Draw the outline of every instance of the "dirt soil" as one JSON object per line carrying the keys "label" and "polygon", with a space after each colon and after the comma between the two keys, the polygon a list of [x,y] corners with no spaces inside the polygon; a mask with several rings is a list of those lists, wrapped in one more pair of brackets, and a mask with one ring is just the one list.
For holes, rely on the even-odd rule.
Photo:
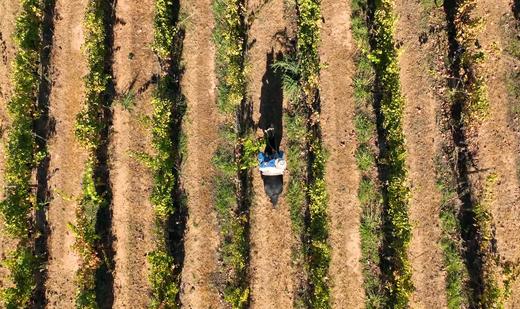
{"label": "dirt soil", "polygon": [[325,179],[329,198],[328,213],[330,221],[330,235],[329,241],[332,247],[332,257],[329,271],[331,288],[331,303],[333,308],[362,308],[364,303],[364,294],[362,272],[359,226],[360,222],[360,208],[357,196],[359,176],[354,154],[357,146],[353,122],[355,109],[352,78],[355,74],[353,58],[356,51],[356,47],[352,37],[350,23],[351,9],[348,1],[323,0],[321,4],[323,20],[321,31],[320,57],[323,67],[321,71],[321,122],[323,134],[323,141],[329,155],[326,166]]}
{"label": "dirt soil", "polygon": [[[152,90],[149,86],[154,74],[158,73],[159,66],[150,47],[153,37],[154,0],[135,1],[127,0],[118,0],[116,7],[116,23],[114,27],[114,59],[113,68],[117,98],[114,104],[113,121],[113,129],[111,133],[110,160],[113,201],[112,207],[113,213],[112,228],[115,238],[113,246],[115,253],[114,294],[114,308],[148,308],[150,287],[148,277],[147,253],[154,249],[154,212],[150,200],[152,179],[150,170],[129,155],[133,152],[151,153],[151,136],[149,128],[141,120],[145,116],[151,114],[151,94]],[[135,94],[134,105],[130,110],[123,107],[120,100],[130,94]]]}
{"label": "dirt soil", "polygon": [[[510,113],[515,102],[508,101],[508,83],[507,78],[509,71],[513,69],[509,64],[507,56],[503,49],[507,47],[509,39],[506,35],[506,27],[512,27],[514,20],[510,0],[481,0],[477,8],[477,15],[485,18],[485,28],[479,39],[488,56],[485,62],[485,76],[488,87],[490,103],[490,118],[481,125],[476,141],[477,153],[477,167],[486,175],[491,172],[497,172],[499,179],[495,193],[497,198],[491,209],[496,230],[495,234],[498,251],[503,261],[520,261],[520,194],[520,185],[517,173],[519,167],[517,164],[519,156],[519,136],[514,133]],[[518,279],[512,289],[513,293],[509,299],[506,308],[520,308],[520,282]]]}
{"label": "dirt soil", "polygon": [[78,259],[71,248],[74,242],[74,236],[67,225],[75,222],[76,198],[81,194],[81,182],[83,169],[86,158],[86,154],[77,142],[74,135],[75,116],[80,110],[84,96],[83,77],[86,73],[86,67],[81,48],[83,41],[82,21],[87,0],[56,0],[55,33],[51,61],[52,65],[51,72],[52,87],[50,98],[50,119],[55,121],[55,133],[48,142],[48,147],[50,154],[49,181],[48,183],[52,198],[48,207],[48,220],[50,232],[48,240],[49,259],[48,264],[48,279],[46,283],[46,296],[48,300],[48,308],[74,308],[74,296],[75,292],[74,277],[78,263]]}
{"label": "dirt soil", "polygon": [[[10,97],[12,88],[10,78],[12,65],[11,64],[14,59],[15,53],[14,43],[12,39],[14,31],[14,24],[18,8],[18,3],[12,4],[10,0],[0,0],[0,10],[2,13],[2,17],[0,20],[0,140],[1,144],[0,149],[0,199],[3,199],[4,183],[4,167],[5,161],[3,145],[7,137],[7,130],[9,123],[7,112],[7,104]],[[0,234],[0,259],[3,260],[9,252],[15,248],[16,241],[10,238],[2,232]],[[7,270],[0,264],[0,288],[6,285],[5,279],[8,275]],[[3,222],[0,217],[0,230],[3,230]]]}
{"label": "dirt soil", "polygon": [[185,71],[182,81],[182,88],[187,100],[188,110],[185,117],[184,128],[187,138],[187,157],[182,169],[182,183],[187,193],[188,219],[184,242],[185,250],[185,258],[182,276],[181,301],[184,308],[224,308],[213,280],[217,270],[217,251],[219,243],[219,234],[211,183],[214,175],[212,160],[218,141],[218,114],[216,102],[216,83],[214,58],[215,52],[212,38],[213,22],[211,6],[212,0],[196,0],[187,2],[183,10],[187,15],[186,36],[184,42],[183,61],[185,65]]}
{"label": "dirt soil", "polygon": [[412,295],[410,304],[412,308],[442,308],[447,306],[446,291],[446,275],[443,269],[443,254],[440,245],[441,232],[439,215],[440,209],[440,191],[436,188],[435,169],[435,158],[440,140],[440,132],[436,125],[436,115],[441,105],[441,101],[435,96],[435,85],[429,74],[429,59],[435,56],[435,40],[432,39],[423,44],[420,41],[420,34],[428,32],[428,12],[424,11],[420,1],[410,1],[398,0],[396,6],[399,17],[396,32],[396,39],[403,44],[402,53],[399,59],[401,68],[400,75],[402,90],[405,99],[404,132],[406,136],[407,160],[411,190],[411,199],[409,211],[410,221],[412,225],[412,236],[409,252],[409,257],[413,269],[412,278],[415,290]]}
{"label": "dirt soil", "polygon": [[[295,283],[291,257],[291,249],[294,243],[288,206],[282,194],[276,207],[273,207],[265,193],[262,178],[256,169],[253,173],[253,188],[254,194],[251,212],[251,258],[250,262],[252,299],[251,308],[291,308],[293,303],[293,296]],[[284,103],[281,85],[280,76],[274,73],[270,66],[277,58],[281,56],[282,46],[278,40],[279,35],[284,33],[290,25],[284,14],[284,0],[275,0],[267,2],[262,6],[263,0],[249,1],[249,11],[254,13],[255,18],[250,29],[249,40],[252,44],[249,54],[250,71],[249,82],[249,92],[253,101],[253,119],[258,126],[264,129],[272,123],[279,134],[278,140],[283,136],[282,110]],[[284,177],[284,193],[290,176],[286,173]],[[285,145],[282,139],[282,150]]]}

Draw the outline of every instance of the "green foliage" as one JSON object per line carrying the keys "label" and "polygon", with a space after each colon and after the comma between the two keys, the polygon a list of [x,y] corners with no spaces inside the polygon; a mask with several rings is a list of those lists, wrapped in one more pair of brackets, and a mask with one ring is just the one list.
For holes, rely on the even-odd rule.
{"label": "green foliage", "polygon": [[240,170],[247,170],[257,166],[258,165],[257,154],[262,151],[265,147],[265,141],[262,139],[254,139],[250,136],[248,136],[241,141],[242,147],[242,154],[238,164]]}
{"label": "green foliage", "polygon": [[[303,142],[306,138],[306,131],[305,120],[302,115],[294,113],[285,116],[285,121],[287,129],[287,164],[290,175],[287,194],[287,199],[290,209],[292,226],[296,235],[302,235],[304,230],[304,208],[306,204],[305,186],[306,180],[306,150]],[[296,101],[290,101],[294,103]]]}
{"label": "green foliage", "polygon": [[384,164],[388,174],[386,178],[387,181],[384,188],[386,212],[385,223],[388,229],[387,235],[386,248],[390,253],[387,273],[389,277],[387,288],[390,297],[388,306],[396,308],[406,308],[413,288],[411,277],[411,266],[408,260],[407,254],[411,236],[411,228],[408,217],[409,188],[407,182],[407,171],[405,161],[406,154],[402,124],[403,120],[404,100],[400,91],[398,56],[393,36],[395,20],[394,11],[394,0],[381,0],[376,3],[373,19],[374,27],[372,37],[374,41],[373,48],[369,57],[373,63],[376,73],[379,78],[381,95],[380,112],[386,147],[380,158],[382,164]]}
{"label": "green foliage", "polygon": [[244,68],[245,58],[246,28],[244,20],[245,12],[245,6],[241,1],[231,0],[215,0],[213,3],[213,8],[215,19],[215,26],[213,34],[216,45],[216,55],[218,86],[218,105],[223,112],[231,115],[246,97],[247,86],[245,67]]}
{"label": "green foliage", "polygon": [[375,162],[375,158],[371,150],[367,145],[361,144],[356,151],[355,155],[358,168],[363,172],[369,171],[374,166]]}
{"label": "green foliage", "polygon": [[461,87],[456,94],[458,99],[464,101],[462,121],[464,125],[469,127],[478,124],[487,119],[489,112],[489,101],[485,78],[480,76],[481,64],[485,57],[485,54],[481,46],[478,42],[478,35],[482,30],[484,26],[484,19],[481,17],[475,17],[475,9],[477,4],[477,0],[462,0],[457,4],[455,20],[455,37],[460,46],[462,52],[459,56],[461,64],[460,65]]}
{"label": "green foliage", "polygon": [[291,102],[297,102],[299,99],[301,94],[301,90],[299,82],[300,78],[301,70],[299,65],[296,59],[286,57],[282,60],[278,60],[271,66],[275,71],[283,73],[282,76],[282,81],[283,91],[286,98]]}
{"label": "green foliage", "polygon": [[33,123],[39,116],[40,112],[37,106],[37,96],[40,84],[38,68],[41,49],[42,3],[38,0],[20,0],[20,10],[16,20],[14,39],[17,49],[16,55],[12,64],[13,68],[11,79],[13,86],[13,93],[7,104],[7,108],[10,120],[6,143],[3,150],[5,160],[4,183],[4,198],[0,203],[0,212],[7,234],[20,240],[14,252],[9,253],[4,262],[9,272],[9,280],[13,283],[12,287],[2,289],[2,304],[7,308],[18,308],[28,306],[35,286],[35,280],[34,276],[39,266],[39,262],[31,249],[34,220],[31,213],[37,208],[36,197],[31,186],[32,174],[41,156],[33,132]]}
{"label": "green foliage", "polygon": [[321,140],[319,117],[319,85],[320,63],[318,46],[320,39],[320,32],[321,18],[320,1],[314,0],[303,0],[297,2],[298,19],[297,24],[297,56],[299,70],[286,71],[293,75],[299,74],[301,99],[297,103],[296,109],[301,110],[307,117],[307,137],[308,157],[311,163],[310,170],[310,176],[307,180],[307,195],[309,218],[308,224],[305,228],[305,237],[304,249],[306,265],[310,287],[308,298],[309,306],[316,308],[330,308],[330,288],[328,282],[328,270],[330,262],[331,249],[328,243],[328,227],[327,206],[328,200],[324,178],[326,157]]}
{"label": "green foliage", "polygon": [[321,17],[320,0],[302,0],[297,2],[298,17],[297,26],[297,49],[299,64],[300,69],[301,67],[301,86],[302,84],[304,94],[309,97],[312,97],[314,92],[319,88],[319,73],[320,69],[319,52],[318,47],[320,38],[319,37],[321,21]]}
{"label": "green foliage", "polygon": [[483,262],[482,269],[483,289],[478,306],[481,308],[505,308],[505,302],[510,295],[512,283],[517,279],[520,274],[520,265],[502,261],[501,258],[494,248],[494,235],[493,218],[491,212],[491,207],[496,195],[495,188],[500,176],[495,173],[490,173],[486,178],[483,190],[478,202],[474,207],[473,211],[476,223],[479,233],[479,249]]}
{"label": "green foliage", "polygon": [[167,60],[172,57],[172,49],[176,44],[176,40],[179,30],[177,10],[180,8],[175,7],[175,1],[171,0],[156,0],[155,3],[154,32],[154,40],[152,46],[154,51],[160,59]]}
{"label": "green foliage", "polygon": [[151,102],[153,109],[151,121],[152,144],[154,151],[153,155],[142,156],[151,170],[153,177],[153,186],[150,198],[155,212],[157,227],[156,238],[158,239],[155,251],[148,256],[151,271],[149,278],[152,290],[151,308],[179,308],[178,297],[180,287],[180,277],[177,270],[173,253],[169,252],[166,237],[168,220],[177,210],[176,205],[183,202],[176,200],[177,177],[175,172],[179,169],[177,157],[182,150],[182,132],[179,125],[186,110],[186,102],[180,91],[181,58],[183,30],[178,21],[179,15],[179,8],[173,0],[155,0],[154,35],[153,49],[163,66],[163,73],[159,80]]}
{"label": "green foliage", "polygon": [[176,301],[176,298],[179,292],[179,287],[178,285],[179,279],[174,277],[174,270],[175,266],[173,258],[170,253],[165,252],[159,249],[148,254],[148,262],[151,269],[149,279],[154,296],[152,299],[151,308],[171,309],[178,308]]}
{"label": "green foliage", "polygon": [[223,271],[227,277],[223,291],[224,299],[232,308],[245,308],[249,305],[250,291],[248,285],[247,269],[249,254],[249,248],[247,230],[249,223],[249,217],[248,210],[239,210],[239,204],[248,201],[241,201],[239,184],[249,186],[240,182],[239,176],[249,172],[257,163],[257,153],[262,149],[262,144],[253,138],[251,130],[242,128],[238,111],[246,105],[247,82],[246,77],[246,53],[245,46],[247,38],[247,27],[245,23],[245,5],[243,1],[229,0],[214,0],[213,5],[214,18],[216,23],[213,34],[216,48],[216,67],[218,82],[218,106],[224,121],[220,131],[222,137],[213,161],[218,175],[215,180],[215,201],[219,220],[222,243],[220,249],[223,262]]}
{"label": "green foliage", "polygon": [[85,166],[82,183],[82,191],[76,211],[76,225],[68,224],[75,236],[74,248],[80,258],[80,264],[76,274],[76,308],[98,308],[98,301],[96,297],[96,274],[103,262],[98,251],[99,236],[96,230],[97,216],[100,209],[109,205],[104,193],[99,192],[98,188],[102,185],[96,175],[96,169],[98,165],[97,156],[97,151],[103,142],[102,133],[105,128],[103,120],[105,111],[109,106],[106,99],[110,77],[105,68],[108,55],[107,38],[106,30],[107,22],[108,2],[101,0],[90,0],[87,6],[84,17],[85,40],[83,48],[87,61],[88,72],[84,79],[85,89],[85,98],[82,109],[76,117],[75,134],[77,139],[87,151],[89,156]]}
{"label": "green foliage", "polygon": [[80,257],[80,265],[76,273],[76,308],[97,308],[96,293],[95,294],[96,284],[95,275],[102,263],[97,251],[97,245],[99,240],[99,236],[96,231],[97,214],[100,208],[104,207],[108,207],[106,199],[97,192],[94,170],[96,163],[95,159],[91,158],[87,163],[82,182],[82,193],[76,213],[76,225],[69,224],[69,227],[72,231],[75,237],[74,249]]}
{"label": "green foliage", "polygon": [[118,99],[117,103],[118,103],[121,105],[124,110],[129,111],[131,112],[133,109],[135,105],[135,101],[136,95],[134,91],[130,90],[129,91],[125,93]]}
{"label": "green foliage", "polygon": [[101,120],[105,108],[107,108],[104,97],[107,91],[107,87],[111,77],[105,70],[105,63],[108,51],[106,43],[105,22],[106,6],[106,2],[101,0],[93,0],[88,3],[84,18],[85,40],[83,47],[84,52],[87,59],[88,73],[84,79],[85,85],[85,99],[82,110],[77,116],[76,121],[75,134],[77,138],[81,143],[89,152],[94,153],[101,143],[101,133],[104,128],[104,124]]}
{"label": "green foliage", "polygon": [[454,177],[446,167],[449,162],[444,162],[439,158],[436,165],[437,179],[437,187],[441,194],[440,219],[441,223],[442,237],[440,243],[443,252],[446,275],[446,285],[448,308],[452,309],[461,308],[465,308],[469,306],[469,296],[466,288],[469,276],[463,260],[463,247],[462,240],[460,236],[462,232],[460,222],[458,219],[460,208],[458,205],[457,194],[454,188],[456,188],[456,181]]}
{"label": "green foliage", "polygon": [[27,307],[30,303],[33,291],[36,287],[36,283],[34,278],[34,274],[38,269],[39,263],[31,249],[27,247],[27,244],[21,244],[13,253],[12,251],[4,262],[4,266],[10,271],[10,278],[14,285],[13,287],[4,288],[0,294],[2,300],[2,304],[8,309],[13,309]]}
{"label": "green foliage", "polygon": [[384,290],[384,284],[381,279],[380,260],[380,254],[383,238],[382,220],[383,200],[377,173],[377,167],[374,159],[376,155],[374,144],[376,137],[376,129],[375,118],[372,108],[374,98],[372,94],[374,86],[374,69],[368,57],[370,51],[368,23],[368,9],[366,0],[352,0],[352,33],[358,47],[358,52],[355,58],[356,70],[354,78],[354,96],[356,105],[355,126],[356,137],[358,142],[358,148],[356,152],[356,160],[361,172],[361,179],[358,190],[358,198],[362,212],[360,220],[361,252],[361,262],[363,266],[363,272],[365,295],[365,307],[370,308],[384,308],[389,302],[388,297]]}

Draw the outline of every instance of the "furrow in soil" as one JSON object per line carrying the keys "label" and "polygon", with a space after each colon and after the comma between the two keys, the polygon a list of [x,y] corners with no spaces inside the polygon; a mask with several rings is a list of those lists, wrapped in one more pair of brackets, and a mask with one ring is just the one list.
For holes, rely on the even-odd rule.
{"label": "furrow in soil", "polygon": [[153,39],[154,0],[144,0],[137,3],[129,0],[118,0],[116,7],[116,20],[114,24],[114,61],[113,66],[116,96],[113,115],[113,129],[111,133],[110,162],[113,198],[113,216],[112,227],[115,238],[113,246],[115,253],[114,308],[146,308],[150,300],[148,296],[150,291],[148,280],[147,253],[153,250],[154,238],[153,234],[154,222],[154,214],[150,199],[152,178],[149,169],[135,159],[131,154],[151,152],[151,138],[148,127],[143,123],[143,118],[151,114],[151,84],[159,66],[150,47]]}
{"label": "furrow in soil", "polygon": [[[520,185],[518,177],[519,137],[513,131],[511,114],[512,106],[519,103],[509,100],[508,91],[509,91],[507,77],[514,68],[509,64],[508,57],[505,51],[509,42],[506,36],[506,27],[512,27],[514,20],[510,0],[483,0],[478,3],[477,9],[478,15],[484,18],[484,29],[479,37],[479,41],[487,55],[484,64],[484,76],[487,82],[488,94],[490,104],[489,117],[481,127],[473,150],[477,152],[476,160],[478,168],[485,173],[491,171],[496,173],[499,179],[495,191],[495,198],[491,210],[495,227],[496,247],[502,261],[508,261],[513,262],[520,261],[520,237],[518,232],[520,228]],[[506,308],[517,308],[520,301],[520,283],[518,279],[512,287],[512,294],[506,304]]]}
{"label": "furrow in soil", "polygon": [[74,276],[77,269],[78,259],[73,250],[74,236],[67,224],[75,222],[75,210],[77,206],[77,199],[81,193],[81,180],[86,154],[79,145],[74,136],[75,116],[80,110],[84,96],[83,77],[86,73],[86,64],[81,48],[83,41],[83,18],[87,0],[56,0],[55,33],[51,58],[51,73],[52,87],[50,97],[50,107],[49,116],[51,123],[51,137],[48,142],[48,148],[50,155],[49,178],[48,184],[51,195],[51,199],[48,208],[48,221],[50,234],[48,238],[48,278],[46,284],[46,297],[48,301],[48,308],[73,308],[75,291]]}
{"label": "furrow in soil", "polygon": [[[4,171],[5,157],[3,156],[5,139],[7,136],[6,131],[9,125],[9,121],[7,113],[7,104],[10,98],[12,89],[11,81],[12,67],[12,62],[16,52],[12,38],[14,34],[15,21],[18,10],[18,1],[2,0],[0,3],[0,10],[2,13],[2,17],[0,20],[0,143],[0,199],[4,198],[3,194],[4,190]],[[4,259],[8,253],[16,247],[16,241],[2,232],[0,235],[0,260]],[[0,286],[4,286],[8,273],[4,266],[0,264]],[[3,222],[0,218],[0,232],[3,228]]]}
{"label": "furrow in soil", "polygon": [[181,175],[183,186],[187,194],[188,220],[184,238],[185,256],[182,274],[181,302],[185,308],[223,308],[218,292],[215,280],[217,270],[217,247],[219,243],[218,227],[213,196],[215,196],[211,185],[214,174],[212,160],[218,141],[218,127],[219,121],[216,100],[216,83],[214,57],[215,53],[212,38],[213,20],[211,8],[211,0],[188,1],[182,9],[189,17],[183,49],[183,59],[185,70],[182,80],[182,89],[187,101],[188,109],[184,123],[184,130],[187,140],[186,150],[187,152]]}
{"label": "furrow in soil", "polygon": [[[285,187],[276,206],[272,205],[264,190],[264,183],[258,170],[253,170],[253,203],[251,213],[251,265],[251,308],[292,308],[295,281],[291,258],[291,249],[295,239],[292,235],[290,216],[288,205],[283,196],[286,188]],[[253,104],[253,119],[259,130],[266,129],[272,124],[281,140],[281,150],[284,146],[282,112],[284,104],[282,90],[281,77],[270,67],[275,61],[282,58],[283,52],[283,44],[288,34],[288,22],[284,13],[285,9],[283,0],[268,1],[250,1],[248,11],[254,15],[249,35],[251,47],[248,54],[250,83],[249,91]],[[286,174],[283,180],[287,184],[289,175]]]}
{"label": "furrow in soil", "polygon": [[404,132],[406,136],[407,161],[411,191],[411,199],[409,211],[412,228],[412,236],[409,252],[410,261],[413,269],[412,278],[415,290],[412,295],[410,305],[414,308],[442,308],[447,306],[445,287],[446,283],[446,277],[443,268],[443,257],[440,245],[441,232],[439,216],[440,194],[436,186],[435,169],[435,156],[438,151],[438,143],[440,139],[440,132],[436,124],[436,116],[441,103],[434,93],[435,88],[429,75],[428,61],[433,57],[435,39],[421,41],[421,37],[428,32],[428,13],[424,12],[420,2],[398,0],[396,6],[399,19],[397,24],[396,33],[397,40],[403,43],[402,51],[399,61],[402,90],[405,101]]}
{"label": "furrow in soil", "polygon": [[326,166],[325,176],[326,186],[329,198],[328,212],[330,220],[330,242],[332,249],[331,263],[329,268],[331,291],[331,304],[333,308],[362,308],[364,301],[363,279],[360,260],[361,255],[359,227],[360,219],[360,209],[357,197],[357,190],[359,183],[359,175],[354,155],[357,143],[353,123],[355,107],[352,78],[355,73],[353,58],[357,50],[350,31],[350,21],[351,11],[349,1],[322,0],[321,4],[323,20],[321,31],[320,59],[323,65],[320,78],[321,110],[321,121],[324,145],[329,155]]}

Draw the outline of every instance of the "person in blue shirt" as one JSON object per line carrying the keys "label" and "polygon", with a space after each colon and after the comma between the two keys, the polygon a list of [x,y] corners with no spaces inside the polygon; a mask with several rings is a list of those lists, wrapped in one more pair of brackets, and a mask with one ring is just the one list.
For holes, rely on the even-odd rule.
{"label": "person in blue shirt", "polygon": [[275,131],[272,125],[266,130],[263,131],[266,139],[266,146],[265,151],[258,154],[260,172],[261,172],[264,185],[264,189],[272,204],[275,207],[283,190],[283,174],[285,167],[284,153],[277,148],[276,144]]}

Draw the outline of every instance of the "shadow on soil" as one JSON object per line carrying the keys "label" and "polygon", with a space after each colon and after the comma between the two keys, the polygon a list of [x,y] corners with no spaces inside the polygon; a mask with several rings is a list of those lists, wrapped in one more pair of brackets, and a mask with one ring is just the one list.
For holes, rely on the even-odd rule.
{"label": "shadow on soil", "polygon": [[[101,265],[96,274],[96,297],[99,308],[112,308],[114,300],[114,281],[113,272],[115,264],[114,259],[115,253],[113,247],[114,237],[112,231],[112,191],[110,182],[109,155],[109,143],[113,117],[111,107],[116,95],[113,80],[111,79],[108,87],[108,91],[104,99],[105,108],[100,116],[100,122],[104,124],[101,134],[101,144],[98,149],[96,154],[98,162],[95,171],[95,178],[100,180],[97,184],[97,190],[99,195],[104,197],[106,204],[98,210],[96,224],[96,232],[100,239],[97,246],[97,251],[103,259]],[[109,76],[113,76],[114,34],[115,10],[117,0],[111,0],[106,2],[105,29],[107,36],[105,44],[109,47],[105,63],[105,71]]]}
{"label": "shadow on soil", "polygon": [[[38,96],[38,109],[41,113],[40,117],[34,121],[34,131],[37,137],[36,141],[38,149],[46,149],[48,140],[55,132],[55,120],[49,114],[49,97],[52,85],[50,78],[50,64],[54,30],[55,0],[44,0],[42,30],[42,47],[40,59],[40,86]],[[48,252],[47,239],[49,234],[48,223],[46,219],[46,215],[50,194],[48,186],[50,155],[48,154],[40,163],[36,170],[37,190],[36,194],[38,207],[35,216],[36,228],[38,232],[38,236],[35,240],[35,253],[40,259],[40,263],[45,264],[48,260]],[[47,276],[46,267],[44,270],[36,274],[36,288],[33,297],[33,303],[35,308],[44,308],[47,303],[45,296],[45,283]]]}
{"label": "shadow on soil", "polygon": [[517,20],[520,20],[520,0],[514,0],[513,7],[513,11],[514,15]]}
{"label": "shadow on soil", "polygon": [[[472,197],[472,185],[470,179],[470,168],[477,170],[471,153],[468,148],[466,130],[463,124],[463,109],[466,102],[465,85],[462,84],[462,71],[472,74],[471,68],[462,67],[461,57],[464,51],[456,39],[456,17],[458,5],[458,0],[446,0],[443,4],[448,28],[449,56],[450,61],[448,86],[455,94],[452,104],[442,112],[450,124],[454,148],[447,151],[450,155],[451,168],[456,176],[458,184],[457,189],[458,199],[462,202],[459,218],[461,225],[461,236],[464,242],[464,258],[470,279],[469,285],[471,306],[477,306],[483,291],[483,257],[479,247],[479,233],[474,211],[475,203]],[[470,75],[470,84],[472,78]]]}
{"label": "shadow on soil", "polygon": [[275,131],[276,148],[279,147],[283,134],[283,125],[282,121],[283,117],[283,112],[282,108],[283,102],[283,94],[281,74],[273,69],[272,66],[275,62],[283,59],[283,55],[281,52],[275,53],[273,49],[266,55],[266,70],[262,79],[261,97],[260,104],[260,114],[261,114],[258,125],[262,130],[265,130],[272,126],[274,127]]}
{"label": "shadow on soil", "polygon": [[[173,195],[174,207],[175,211],[166,221],[163,227],[165,235],[167,248],[168,253],[173,257],[175,267],[173,275],[177,282],[177,286],[181,286],[181,273],[183,268],[185,256],[184,236],[185,232],[188,214],[187,203],[187,196],[182,181],[182,168],[185,152],[186,152],[183,133],[183,120],[187,110],[186,100],[182,93],[180,84],[184,70],[182,66],[181,59],[185,34],[184,28],[180,27],[172,45],[171,57],[165,61],[161,61],[161,68],[166,74],[164,80],[166,91],[161,92],[160,96],[173,102],[172,107],[172,115],[170,121],[170,137],[173,146],[171,159],[175,162],[173,171],[175,180]],[[180,11],[180,0],[174,0],[173,5],[172,19],[176,24],[179,19]],[[180,293],[177,293],[176,303],[180,306]],[[149,86],[145,84],[142,88]]]}

